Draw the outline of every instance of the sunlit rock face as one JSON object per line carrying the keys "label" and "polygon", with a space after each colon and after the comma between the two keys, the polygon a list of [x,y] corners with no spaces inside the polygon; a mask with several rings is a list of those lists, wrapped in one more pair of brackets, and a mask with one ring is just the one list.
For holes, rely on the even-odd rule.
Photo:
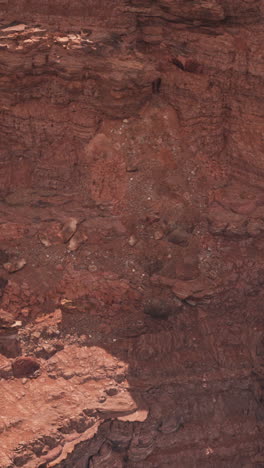
{"label": "sunlit rock face", "polygon": [[264,38],[262,0],[182,0],[52,1],[0,0],[0,414],[1,468],[156,468],[263,467],[263,374],[264,194],[263,130]]}

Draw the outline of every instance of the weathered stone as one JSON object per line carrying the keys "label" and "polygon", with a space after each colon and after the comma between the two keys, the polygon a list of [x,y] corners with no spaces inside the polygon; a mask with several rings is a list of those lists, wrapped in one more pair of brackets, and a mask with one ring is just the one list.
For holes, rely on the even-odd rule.
{"label": "weathered stone", "polygon": [[62,343],[51,344],[47,343],[48,344],[44,344],[36,350],[35,355],[39,358],[48,359],[53,356],[57,352],[63,349],[63,347],[64,347]]}
{"label": "weathered stone", "polygon": [[131,247],[134,247],[137,243],[138,242],[135,236],[133,235],[131,235],[128,242]]}
{"label": "weathered stone", "polygon": [[15,261],[10,262],[3,264],[4,269],[10,273],[14,273],[24,268],[27,263],[25,259],[22,258]]}
{"label": "weathered stone", "polygon": [[149,315],[154,318],[161,319],[165,319],[169,317],[174,311],[172,306],[162,302],[163,301],[157,300],[151,300],[150,303],[145,306],[144,311],[145,314]]}
{"label": "weathered stone", "polygon": [[164,237],[164,233],[161,231],[155,231],[154,234],[154,239],[156,240],[160,240]]}
{"label": "weathered stone", "polygon": [[113,396],[118,394],[118,389],[114,387],[110,387],[112,388],[105,389],[107,390],[105,391],[108,396]]}
{"label": "weathered stone", "polygon": [[168,235],[168,240],[169,242],[183,246],[187,246],[189,242],[189,235],[183,228],[179,227],[175,229]]}
{"label": "weathered stone", "polygon": [[209,222],[209,231],[213,234],[217,235],[234,236],[243,236],[247,235],[247,219],[243,216],[232,212],[227,210],[218,204],[214,204],[210,209],[208,218]]}
{"label": "weathered stone", "polygon": [[79,249],[80,246],[85,243],[88,239],[88,238],[85,233],[79,232],[77,232],[71,239],[69,242],[67,247],[68,251],[73,252]]}
{"label": "weathered stone", "polygon": [[76,218],[70,218],[64,225],[62,229],[62,237],[64,242],[67,243],[72,237],[75,233],[77,229],[78,222]]}
{"label": "weathered stone", "polygon": [[18,378],[27,377],[31,376],[40,368],[40,364],[36,359],[29,357],[19,357],[13,361],[12,366],[13,372],[15,377]]}
{"label": "weathered stone", "polygon": [[15,322],[14,318],[11,314],[6,311],[2,309],[0,309],[0,328],[4,328],[5,329],[10,328],[13,326]]}

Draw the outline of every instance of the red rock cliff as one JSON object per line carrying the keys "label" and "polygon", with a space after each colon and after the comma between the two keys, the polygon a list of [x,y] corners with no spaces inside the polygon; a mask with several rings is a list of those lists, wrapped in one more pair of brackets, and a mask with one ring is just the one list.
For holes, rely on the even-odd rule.
{"label": "red rock cliff", "polygon": [[71,1],[0,0],[0,297],[0,407],[1,467],[120,468],[263,467],[263,384],[264,184],[263,135],[264,33],[262,0],[161,0]]}

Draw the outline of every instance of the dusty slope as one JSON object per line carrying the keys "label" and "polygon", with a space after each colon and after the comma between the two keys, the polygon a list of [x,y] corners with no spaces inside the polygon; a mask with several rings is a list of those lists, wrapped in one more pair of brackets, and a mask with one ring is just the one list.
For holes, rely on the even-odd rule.
{"label": "dusty slope", "polygon": [[0,387],[1,467],[151,468],[263,467],[263,343],[264,225],[263,101],[264,55],[263,2],[250,0],[150,1],[89,1],[0,1],[0,155],[1,224],[0,229],[0,289],[2,298],[0,316]]}

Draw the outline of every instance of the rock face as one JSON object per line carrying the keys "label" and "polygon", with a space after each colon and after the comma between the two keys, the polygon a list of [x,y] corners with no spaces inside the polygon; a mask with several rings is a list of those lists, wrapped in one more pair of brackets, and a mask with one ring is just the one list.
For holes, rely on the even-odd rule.
{"label": "rock face", "polygon": [[0,309],[0,414],[1,468],[97,468],[238,467],[263,467],[264,378],[263,295],[264,273],[264,164],[263,160],[264,10],[263,0],[121,0],[111,1],[52,0],[0,0]]}

